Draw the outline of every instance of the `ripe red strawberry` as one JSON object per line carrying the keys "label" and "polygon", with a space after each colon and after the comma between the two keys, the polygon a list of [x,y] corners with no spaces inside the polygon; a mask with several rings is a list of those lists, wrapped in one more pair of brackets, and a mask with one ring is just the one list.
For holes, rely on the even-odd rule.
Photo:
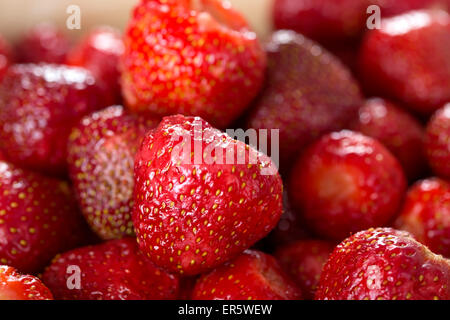
{"label": "ripe red strawberry", "polygon": [[395,222],[396,227],[410,232],[419,241],[426,245],[434,252],[450,257],[450,184],[438,178],[430,178],[416,183],[409,191],[406,198],[402,212]]}
{"label": "ripe red strawberry", "polygon": [[193,300],[296,300],[301,299],[302,295],[300,290],[282,270],[277,261],[271,256],[258,251],[247,250],[234,260],[223,265],[203,276],[198,280],[192,295]]}
{"label": "ripe red strawberry", "polygon": [[409,179],[413,180],[419,177],[425,171],[426,165],[424,146],[425,131],[422,126],[415,118],[392,103],[386,100],[379,98],[373,98],[366,101],[359,112],[359,119],[351,126],[352,130],[358,131],[366,135],[376,139],[382,143],[397,157]]}
{"label": "ripe red strawberry", "polygon": [[68,155],[69,171],[82,212],[93,230],[103,239],[111,239],[134,234],[131,216],[133,201],[132,196],[134,185],[134,157],[147,130],[156,127],[158,119],[144,119],[128,113],[120,106],[113,106],[103,110],[84,117],[78,126],[72,130],[68,144]]}
{"label": "ripe red strawberry", "polygon": [[4,153],[12,162],[27,168],[53,174],[63,174],[66,170],[66,147],[67,139],[71,129],[79,120],[84,115],[108,105],[112,102],[110,94],[97,84],[91,73],[82,68],[42,64],[38,65],[30,64],[16,65],[9,68],[0,87],[0,104],[2,111],[0,115],[0,145]]}
{"label": "ripe red strawberry", "polygon": [[275,253],[275,256],[283,269],[296,283],[301,289],[305,299],[313,299],[323,268],[335,246],[333,243],[320,240],[301,240],[279,248]]}
{"label": "ripe red strawberry", "polygon": [[378,5],[380,8],[382,18],[399,14],[407,11],[429,7],[444,1],[442,0],[402,0],[398,1],[384,0],[303,0],[276,0],[274,4],[274,22],[277,29],[289,29],[294,30],[318,41],[329,43],[342,43],[342,41],[349,41],[359,37],[363,32],[367,30],[366,22],[369,17],[367,13],[367,8],[372,5]]}
{"label": "ripe red strawberry", "polygon": [[415,11],[391,18],[383,20],[381,29],[370,31],[365,39],[361,49],[359,62],[362,75],[367,86],[373,93],[392,97],[403,102],[412,109],[422,114],[428,115],[450,100],[450,39],[450,17],[446,12],[437,10],[435,11]]}
{"label": "ripe red strawberry", "polygon": [[317,44],[291,31],[277,31],[267,45],[269,64],[267,84],[265,89],[249,119],[248,126],[257,129],[279,129],[279,136],[280,156],[283,163],[292,162],[292,158],[299,150],[324,133],[344,128],[351,121],[357,117],[357,110],[363,103],[358,86],[347,69],[334,57]]}
{"label": "ripe red strawberry", "polygon": [[290,178],[290,189],[292,203],[300,209],[309,226],[317,233],[322,236],[333,239],[340,240],[355,232],[371,227],[382,226],[391,221],[400,208],[406,189],[406,179],[399,163],[389,151],[376,140],[351,131],[342,131],[324,136],[316,143],[309,148],[296,163]]}
{"label": "ripe red strawberry", "polygon": [[122,62],[123,66],[122,83],[124,99],[130,109],[140,112],[149,112],[164,116],[178,113],[199,116],[219,127],[226,127],[240,115],[260,90],[263,80],[266,62],[266,57],[256,37],[240,14],[229,7],[229,3],[219,0],[193,0],[173,1],[147,0],[141,2],[135,9],[125,36],[125,52]]}
{"label": "ripe red strawberry", "polygon": [[233,258],[265,236],[275,227],[282,213],[282,182],[271,159],[240,141],[234,140],[224,133],[212,127],[202,119],[178,115],[164,118],[156,130],[147,134],[136,157],[135,164],[135,183],[133,221],[141,249],[159,266],[171,271],[189,275],[198,274],[209,270]]}
{"label": "ripe red strawberry", "polygon": [[0,265],[0,300],[52,300],[53,297],[49,289],[36,277],[29,275],[23,275],[17,272],[17,270],[9,266]]}
{"label": "ripe red strawberry", "polygon": [[47,23],[41,23],[29,30],[17,46],[17,51],[18,61],[25,63],[38,63],[42,62],[59,64],[65,62],[66,55],[70,48],[70,42],[67,36],[63,33],[54,25]]}
{"label": "ripe red strawberry", "polygon": [[11,62],[12,55],[11,53],[11,49],[9,45],[4,38],[0,36],[0,80],[1,80],[8,67]]}
{"label": "ripe red strawberry", "polygon": [[67,183],[62,181],[45,177],[35,173],[20,169],[14,165],[1,161],[0,166],[0,264],[6,264],[14,267],[22,272],[31,273],[39,272],[50,260],[56,254],[64,250],[70,249],[84,242],[89,230],[77,210],[76,202]]}
{"label": "ripe red strawberry", "polygon": [[450,179],[450,103],[437,111],[428,124],[426,131],[426,143],[425,143],[427,158],[430,165],[436,174],[446,179]]}
{"label": "ripe red strawberry", "polygon": [[[154,300],[173,299],[177,298],[179,287],[179,279],[158,268],[140,252],[134,238],[124,238],[106,242],[93,246],[82,247],[54,257],[52,264],[45,271],[42,277],[43,281],[54,294],[55,299],[64,300]],[[69,288],[69,285],[76,285],[76,278],[79,274],[79,288]],[[76,270],[69,269],[70,266],[75,266]]]}
{"label": "ripe red strawberry", "polygon": [[342,300],[445,300],[450,299],[450,261],[438,255],[433,254],[429,249],[413,239],[409,233],[387,228],[378,228],[360,232],[342,242],[334,251],[324,267],[315,299]]}
{"label": "ripe red strawberry", "polygon": [[90,32],[82,41],[69,52],[66,61],[67,64],[77,66],[84,67],[92,72],[95,77],[108,85],[109,90],[115,93],[120,98],[120,90],[119,79],[120,75],[118,66],[120,57],[124,51],[124,46],[122,36],[118,30],[108,27],[99,27]]}

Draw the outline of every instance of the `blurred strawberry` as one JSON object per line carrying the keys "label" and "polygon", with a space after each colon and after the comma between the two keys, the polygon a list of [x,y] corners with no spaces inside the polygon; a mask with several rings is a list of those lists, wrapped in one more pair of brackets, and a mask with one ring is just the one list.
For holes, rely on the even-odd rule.
{"label": "blurred strawberry", "polygon": [[172,1],[148,0],[141,2],[135,9],[125,35],[125,52],[122,62],[123,66],[122,81],[124,99],[130,109],[140,112],[148,112],[163,116],[177,113],[200,116],[218,127],[224,128],[240,116],[259,91],[263,80],[266,62],[266,57],[254,33],[250,31],[246,22],[241,15],[230,7],[228,2],[217,0],[195,0]]}
{"label": "blurred strawberry", "polygon": [[144,119],[128,113],[120,106],[113,106],[84,117],[78,126],[73,129],[69,139],[68,150],[69,173],[74,184],[77,197],[83,213],[91,227],[102,239],[111,239],[134,234],[131,218],[131,214],[133,203],[132,195],[134,186],[134,157],[147,130],[156,127],[158,119]]}
{"label": "blurred strawberry", "polygon": [[65,62],[66,55],[70,48],[70,42],[67,36],[63,33],[54,25],[47,23],[43,23],[37,25],[28,31],[23,38],[18,44],[16,49],[17,53],[18,61],[22,63],[38,63],[42,62],[59,64]]}
{"label": "blurred strawberry", "polygon": [[111,95],[98,85],[90,72],[81,68],[58,65],[38,64],[25,64],[23,65],[15,65],[9,68],[0,86],[0,106],[2,110],[0,114],[0,145],[3,152],[8,159],[21,166],[46,173],[61,175],[66,172],[66,144],[72,126],[76,125],[82,116],[96,110],[109,105],[112,101]]}
{"label": "blurred strawberry", "polygon": [[0,80],[1,80],[3,76],[11,62],[12,56],[11,48],[4,38],[0,36]]}
{"label": "blurred strawberry", "polygon": [[23,275],[17,272],[17,270],[12,267],[0,265],[0,300],[52,300],[53,297],[49,289],[36,277],[29,275]]}

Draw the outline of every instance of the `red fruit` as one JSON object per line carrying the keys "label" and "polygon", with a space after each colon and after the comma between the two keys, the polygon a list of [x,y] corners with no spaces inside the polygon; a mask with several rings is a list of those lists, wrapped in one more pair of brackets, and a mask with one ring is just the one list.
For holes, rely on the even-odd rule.
{"label": "red fruit", "polygon": [[53,174],[64,174],[66,169],[66,143],[72,126],[76,125],[82,116],[112,103],[111,96],[96,83],[94,78],[87,70],[80,68],[55,65],[40,65],[26,64],[24,65],[15,65],[9,68],[0,87],[0,104],[2,111],[0,115],[0,145],[6,157],[16,164],[31,169]]}
{"label": "red fruit", "polygon": [[280,156],[283,163],[292,162],[292,157],[305,146],[324,133],[344,128],[351,121],[357,117],[357,110],[363,103],[358,86],[347,69],[334,57],[317,44],[291,31],[277,31],[267,45],[269,64],[267,85],[258,102],[256,108],[250,116],[247,126],[257,129],[279,129],[279,136]]}
{"label": "red fruit", "polygon": [[352,130],[358,131],[366,135],[376,139],[385,145],[398,159],[410,180],[416,179],[425,171],[426,163],[424,148],[424,143],[425,133],[421,124],[412,116],[395,105],[386,100],[378,98],[374,98],[366,101],[365,105],[359,110],[359,119],[351,126]]}
{"label": "red fruit", "polygon": [[17,270],[9,266],[0,265],[0,300],[52,300],[53,297],[49,289],[36,277],[29,275],[23,275],[17,272]]}
{"label": "red fruit", "polygon": [[[171,271],[189,275],[198,274],[209,270],[235,257],[265,236],[275,227],[282,213],[282,182],[270,158],[240,141],[231,139],[228,135],[212,127],[200,118],[178,116],[165,117],[156,130],[147,134],[136,157],[135,164],[135,189],[133,219],[141,250],[146,253],[155,264]],[[193,148],[186,149],[190,144]]]}
{"label": "red fruit", "polygon": [[401,206],[406,188],[406,180],[403,172],[398,162],[390,152],[376,140],[351,131],[342,131],[324,136],[307,150],[297,162],[290,178],[290,189],[292,203],[300,209],[309,226],[318,234],[325,237],[338,240],[345,238],[352,233],[372,227],[382,226],[390,222]]}
{"label": "red fruit", "polygon": [[66,55],[70,48],[70,42],[67,36],[63,33],[54,25],[46,23],[42,23],[30,29],[18,45],[17,50],[18,60],[23,63],[38,63],[42,62],[59,64],[65,62]]}
{"label": "red fruit", "polygon": [[360,70],[368,88],[375,94],[386,95],[401,101],[414,110],[422,114],[428,115],[450,100],[450,17],[445,11],[416,11],[407,13],[403,15],[383,20],[381,29],[369,31],[362,46],[360,54]]}
{"label": "red fruit", "polygon": [[150,112],[161,116],[179,113],[199,116],[219,127],[225,127],[238,118],[260,90],[263,80],[266,62],[266,57],[254,33],[250,31],[245,19],[230,7],[228,3],[217,0],[181,1],[170,1],[148,0],[142,2],[136,7],[125,36],[125,52],[122,63],[123,67],[122,82],[124,99],[130,109],[140,112]]}
{"label": "red fruit", "polygon": [[413,239],[409,233],[387,228],[378,228],[360,232],[343,241],[334,251],[323,269],[318,289],[316,293],[316,299],[339,300],[445,300],[450,299],[450,261],[438,255],[433,254],[429,249]]}
{"label": "red fruit", "polygon": [[[133,237],[117,240],[112,240],[98,245],[79,248],[55,257],[51,265],[47,268],[42,277],[43,281],[53,292],[55,299],[64,300],[153,300],[174,299],[178,296],[179,281],[176,277],[159,269],[140,252]],[[76,284],[76,275],[80,275],[79,282],[80,288],[69,288]]]}
{"label": "red fruit", "polygon": [[0,35],[0,80],[1,80],[8,67],[11,62],[11,57],[12,59],[11,53],[11,49],[8,43]]}
{"label": "red fruit", "polygon": [[247,250],[234,260],[223,265],[203,276],[198,280],[192,295],[193,300],[297,300],[301,299],[301,292],[282,270],[277,261],[271,256],[258,251]]}
{"label": "red fruit", "polygon": [[427,158],[430,165],[436,174],[446,179],[450,179],[450,103],[437,111],[428,124],[426,131],[426,143],[425,143]]}
{"label": "red fruit", "polygon": [[87,227],[77,209],[76,203],[69,186],[66,182],[45,177],[35,173],[20,169],[14,165],[1,161],[0,168],[0,263],[9,265],[18,269],[22,272],[31,273],[39,272],[50,260],[56,254],[62,251],[70,249],[82,243],[87,235]]}
{"label": "red fruit", "polygon": [[378,5],[380,8],[382,18],[399,14],[407,11],[429,7],[437,3],[442,2],[442,0],[402,0],[398,1],[372,0],[276,0],[274,4],[274,22],[277,29],[290,29],[301,33],[308,37],[322,42],[331,43],[340,43],[346,40],[352,40],[357,38],[367,30],[366,22],[372,13],[367,14],[367,8],[372,5]]}
{"label": "red fruit", "polygon": [[84,67],[92,72],[95,77],[108,85],[109,90],[115,93],[119,98],[120,92],[119,78],[120,76],[118,65],[120,56],[124,53],[124,46],[122,36],[118,30],[108,27],[101,27],[95,29],[90,33],[75,47],[68,53],[66,63],[70,65]]}
{"label": "red fruit", "polygon": [[323,268],[335,246],[333,243],[320,240],[301,240],[279,248],[275,253],[275,256],[283,269],[296,283],[302,291],[305,299],[313,299]]}
{"label": "red fruit", "polygon": [[113,106],[83,118],[78,126],[73,129],[68,144],[68,155],[69,171],[82,212],[93,230],[103,239],[111,239],[134,234],[131,216],[133,201],[132,196],[134,185],[134,157],[147,130],[156,127],[158,119],[144,119],[125,112],[122,106]]}
{"label": "red fruit", "polygon": [[401,213],[395,223],[396,227],[410,232],[419,241],[430,248],[434,252],[450,257],[450,184],[438,178],[431,178],[418,182],[409,190]]}

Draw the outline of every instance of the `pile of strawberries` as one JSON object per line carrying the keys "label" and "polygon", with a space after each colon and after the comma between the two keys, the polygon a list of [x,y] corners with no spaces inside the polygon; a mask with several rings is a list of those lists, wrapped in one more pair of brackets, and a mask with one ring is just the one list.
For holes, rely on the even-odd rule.
{"label": "pile of strawberries", "polygon": [[[277,30],[269,39],[258,40],[243,17],[223,0],[141,0],[134,10],[124,35],[107,26],[93,30],[74,47],[62,32],[47,24],[37,26],[13,47],[0,38],[0,299],[378,299],[450,299],[450,72],[450,19],[447,0],[343,0],[276,0],[273,15]],[[221,131],[227,128],[257,129],[260,141],[266,131],[272,149],[269,155]],[[381,29],[366,30],[366,8],[374,3],[381,8]],[[279,173],[272,153],[280,151]],[[180,150],[187,146],[194,146],[182,157]]]}

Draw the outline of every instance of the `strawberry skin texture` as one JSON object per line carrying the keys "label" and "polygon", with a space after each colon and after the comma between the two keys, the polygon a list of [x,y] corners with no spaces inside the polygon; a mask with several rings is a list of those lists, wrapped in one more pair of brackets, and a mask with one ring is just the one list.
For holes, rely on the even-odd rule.
{"label": "strawberry skin texture", "polygon": [[49,289],[37,278],[33,276],[20,274],[15,268],[8,266],[0,265],[0,300],[53,300],[53,297]]}
{"label": "strawberry skin texture", "polygon": [[[275,227],[282,213],[282,182],[278,173],[271,175],[262,175],[261,169],[275,167],[270,158],[239,141],[234,140],[224,133],[211,127],[207,122],[197,117],[186,117],[179,115],[164,118],[156,130],[147,134],[136,156],[135,165],[135,183],[133,221],[141,249],[150,257],[155,264],[170,271],[188,275],[198,274],[209,270],[233,258],[265,236]],[[189,165],[187,159],[180,159],[173,150],[181,144],[175,135],[186,137],[194,147],[194,132],[202,134],[202,139],[196,138],[202,147],[203,153],[198,153],[202,159],[195,160],[193,154]],[[210,155],[218,157],[234,151],[233,163],[237,163],[237,153],[241,150],[245,156],[244,164],[228,164],[224,158],[211,164],[204,157],[211,140],[218,149]],[[252,155],[256,160],[253,165],[249,160]]]}
{"label": "strawberry skin texture", "polygon": [[82,243],[88,234],[88,229],[77,209],[76,203],[69,186],[66,182],[42,176],[33,172],[21,169],[4,161],[0,161],[0,233],[2,237],[0,244],[0,263],[12,266],[23,272],[30,273],[37,273],[59,252],[70,249]]}
{"label": "strawberry skin texture", "polygon": [[0,87],[0,105],[2,109],[0,116],[0,145],[6,157],[14,163],[26,168],[54,175],[63,175],[67,171],[66,154],[66,145],[71,128],[76,125],[82,116],[98,109],[109,105],[112,101],[110,94],[97,84],[91,73],[82,68],[43,64],[37,65],[29,64],[11,66],[7,72]]}
{"label": "strawberry skin texture", "polygon": [[[52,264],[46,269],[42,277],[43,281],[50,289],[57,300],[154,300],[173,299],[177,298],[179,287],[179,282],[178,278],[159,269],[140,252],[134,238],[122,238],[124,239],[111,240],[98,245],[79,248],[57,256],[53,260]],[[71,274],[67,272],[67,268],[72,265],[79,267],[81,278],[80,282],[81,288],[68,289],[67,283]]]}
{"label": "strawberry skin texture", "polygon": [[325,133],[345,128],[347,124],[357,118],[359,108],[363,103],[357,83],[352,77],[349,70],[344,66],[333,56],[317,44],[292,31],[283,31],[275,32],[266,47],[268,54],[268,71],[266,87],[248,119],[248,127],[258,129],[269,129],[268,135],[270,139],[270,129],[279,129],[279,135],[280,157],[283,164],[291,161],[298,151]]}
{"label": "strawberry skin texture", "polygon": [[394,225],[398,228],[409,232],[420,242],[429,247],[432,251],[450,258],[450,184],[445,181],[438,178],[430,178],[418,182],[409,190],[402,210]]}
{"label": "strawberry skin texture", "polygon": [[428,124],[426,131],[426,152],[428,161],[434,172],[441,177],[448,180],[450,179],[450,103],[437,111]]}
{"label": "strawberry skin texture", "polygon": [[301,299],[302,295],[301,291],[283,271],[275,258],[267,254],[257,251],[251,250],[247,250],[234,260],[226,263],[207,274],[201,276],[196,285],[193,291],[192,300],[297,300]]}
{"label": "strawberry skin texture", "polygon": [[429,249],[413,239],[409,233],[387,228],[377,228],[360,232],[347,239],[337,246],[324,268],[316,295],[316,299],[321,300],[450,300],[450,261],[433,253]]}
{"label": "strawberry skin texture", "polygon": [[224,3],[214,0],[204,0],[196,1],[200,8],[191,9],[191,1],[167,1],[147,0],[140,3],[136,8],[125,35],[125,53],[122,60],[123,71],[122,76],[122,85],[124,98],[127,105],[132,110],[145,113],[149,112],[162,116],[179,113],[187,115],[200,116],[217,127],[224,128],[239,117],[260,90],[263,81],[266,62],[266,57],[254,33],[250,31],[242,16]]}
{"label": "strawberry skin texture", "polygon": [[125,235],[134,235],[131,214],[133,203],[134,173],[134,157],[147,130],[156,127],[158,120],[150,118],[146,119],[130,114],[121,106],[113,106],[84,117],[78,126],[73,129],[68,141],[68,159],[70,176],[75,188],[75,192],[82,211],[91,228],[104,240],[119,238]]}
{"label": "strawberry skin texture", "polygon": [[305,299],[313,299],[319,282],[321,273],[323,268],[335,246],[333,243],[321,240],[301,240],[284,246],[279,248],[274,254],[284,271],[293,279],[302,291]]}
{"label": "strawberry skin texture", "polygon": [[59,64],[64,63],[67,53],[71,46],[70,42],[67,36],[63,33],[54,25],[46,23],[42,23],[30,29],[17,46],[17,54],[18,60],[22,63],[42,63],[40,62]]}
{"label": "strawberry skin texture", "polygon": [[450,16],[445,11],[437,10],[435,11],[414,11],[398,16],[383,20],[381,29],[369,31],[361,47],[359,62],[360,71],[366,87],[374,94],[391,97],[404,103],[412,110],[424,115],[429,115],[450,100]]}
{"label": "strawberry skin texture", "polygon": [[359,132],[378,140],[390,150],[397,158],[401,164],[408,178],[413,180],[421,176],[424,172],[427,166],[424,149],[425,131],[421,124],[412,116],[392,103],[384,99],[378,98],[373,98],[366,101],[359,111],[359,118],[351,127],[352,130]]}
{"label": "strawberry skin texture", "polygon": [[67,65],[79,66],[90,70],[95,77],[106,84],[111,92],[117,93],[117,100],[119,100],[121,91],[120,86],[120,73],[118,68],[120,57],[124,51],[124,45],[121,33],[116,29],[108,27],[98,27],[92,31],[76,46],[69,52],[66,61]]}
{"label": "strawberry skin texture", "polygon": [[379,142],[369,137],[350,131],[345,130],[326,135],[310,147],[305,152],[295,165],[290,178],[290,192],[293,205],[300,209],[304,218],[312,230],[321,236],[339,241],[347,237],[352,233],[372,227],[383,226],[391,221],[400,208],[406,189],[406,179],[400,165],[393,155]]}

